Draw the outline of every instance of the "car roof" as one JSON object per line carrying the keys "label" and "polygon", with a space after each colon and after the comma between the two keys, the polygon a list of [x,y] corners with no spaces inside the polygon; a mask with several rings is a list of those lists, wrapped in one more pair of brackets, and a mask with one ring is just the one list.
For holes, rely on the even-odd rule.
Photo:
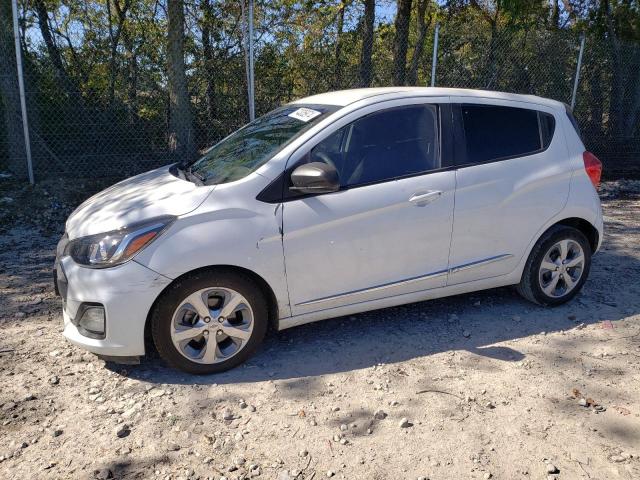
{"label": "car roof", "polygon": [[325,105],[346,106],[355,102],[385,95],[385,100],[410,96],[450,96],[518,101],[543,105],[553,108],[565,107],[563,103],[553,100],[536,96],[484,90],[450,88],[430,87],[384,87],[380,88],[360,88],[328,92],[307,97],[296,100],[292,104],[310,104]]}

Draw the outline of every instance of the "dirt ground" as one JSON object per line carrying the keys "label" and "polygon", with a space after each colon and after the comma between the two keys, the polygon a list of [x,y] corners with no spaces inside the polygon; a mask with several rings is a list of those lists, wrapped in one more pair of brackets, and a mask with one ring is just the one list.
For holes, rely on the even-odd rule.
{"label": "dirt ground", "polygon": [[[350,479],[640,479],[640,190],[637,183],[616,182],[603,185],[606,237],[583,292],[570,304],[550,310],[525,302],[510,287],[331,320],[272,334],[248,364],[222,375],[194,377],[166,368],[157,357],[136,366],[119,366],[105,363],[66,342],[61,335],[61,310],[50,281],[56,238],[25,220],[3,225],[0,242],[0,478],[23,479],[48,478],[268,479],[287,480],[331,477]],[[14,201],[1,199],[5,207]]]}

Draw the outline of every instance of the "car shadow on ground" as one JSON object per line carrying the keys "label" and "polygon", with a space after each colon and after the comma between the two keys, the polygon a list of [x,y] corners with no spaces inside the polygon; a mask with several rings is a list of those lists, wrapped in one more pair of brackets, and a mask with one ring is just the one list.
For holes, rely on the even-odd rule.
{"label": "car shadow on ground", "polygon": [[305,325],[280,332],[272,332],[257,353],[245,364],[222,374],[199,376],[188,375],[167,367],[153,354],[138,366],[108,365],[116,372],[125,372],[128,377],[159,384],[234,384],[278,380],[290,380],[327,374],[349,372],[381,364],[396,363],[449,351],[463,351],[502,362],[517,362],[525,359],[525,353],[511,347],[497,344],[539,334],[566,330],[604,321],[603,327],[613,326],[615,321],[640,312],[640,305],[628,301],[634,288],[636,298],[640,297],[640,286],[633,283],[622,289],[610,289],[610,279],[614,269],[618,278],[637,276],[640,266],[639,260],[610,248],[595,256],[589,280],[580,294],[568,304],[553,308],[539,307],[524,300],[510,287],[490,290],[358,314]]}

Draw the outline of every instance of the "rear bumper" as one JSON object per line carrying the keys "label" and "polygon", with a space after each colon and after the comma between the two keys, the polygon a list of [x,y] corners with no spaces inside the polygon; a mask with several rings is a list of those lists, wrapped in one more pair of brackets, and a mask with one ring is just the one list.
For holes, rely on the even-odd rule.
{"label": "rear bumper", "polygon": [[[123,356],[127,357],[144,355],[144,329],[148,313],[154,301],[171,280],[133,261],[112,268],[94,269],[83,267],[77,264],[69,256],[59,260],[67,284],[61,288],[61,279],[57,281],[59,290],[66,290],[63,300],[64,337],[71,343],[96,354],[108,356]],[[91,338],[83,334],[72,321],[78,315],[78,310],[83,303],[98,303],[104,306],[106,321],[105,337],[101,339]]]}
{"label": "rear bumper", "polygon": [[599,197],[597,202],[598,212],[596,220],[596,224],[595,226],[598,232],[598,243],[596,248],[596,252],[600,250],[603,241],[604,233],[604,228],[603,213]]}

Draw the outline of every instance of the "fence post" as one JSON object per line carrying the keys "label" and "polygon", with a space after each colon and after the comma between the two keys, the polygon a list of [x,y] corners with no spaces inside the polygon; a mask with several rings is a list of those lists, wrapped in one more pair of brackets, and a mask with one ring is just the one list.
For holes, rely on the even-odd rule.
{"label": "fence post", "polygon": [[254,0],[248,0],[248,56],[248,84],[249,106],[249,113],[250,121],[255,120],[255,95],[254,72],[254,33],[253,35],[254,27]]}
{"label": "fence post", "polygon": [[12,0],[13,25],[15,45],[17,73],[21,108],[21,113],[23,126],[28,175],[30,184],[35,184],[32,162],[27,113],[25,93],[22,61],[19,30],[18,17],[18,11],[17,0]]}
{"label": "fence post", "polygon": [[439,34],[440,24],[436,23],[434,35],[434,41],[432,59],[431,82],[431,87],[435,87],[435,81],[437,61],[438,48],[439,38]]}
{"label": "fence post", "polygon": [[576,70],[574,81],[572,96],[571,101],[571,109],[573,110],[575,107],[577,93],[578,83],[579,85],[580,72],[582,61],[585,44],[585,36],[586,35],[582,34]]}

